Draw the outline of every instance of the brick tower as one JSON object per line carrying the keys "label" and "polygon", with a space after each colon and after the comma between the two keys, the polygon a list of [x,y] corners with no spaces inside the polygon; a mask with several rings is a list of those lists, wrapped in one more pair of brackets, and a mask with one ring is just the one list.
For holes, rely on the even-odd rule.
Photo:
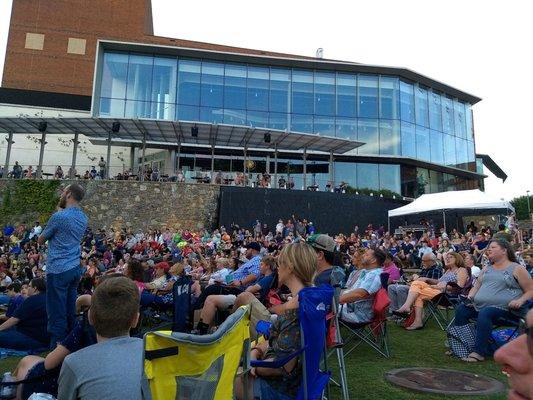
{"label": "brick tower", "polygon": [[81,95],[91,95],[97,39],[113,39],[127,41],[141,41],[148,36],[153,36],[151,0],[13,0],[11,19],[6,54],[2,86],[9,88]]}

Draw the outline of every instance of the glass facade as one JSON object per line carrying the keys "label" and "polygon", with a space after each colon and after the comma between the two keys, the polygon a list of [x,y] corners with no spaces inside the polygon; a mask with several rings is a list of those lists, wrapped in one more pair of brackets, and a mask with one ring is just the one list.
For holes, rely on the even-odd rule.
{"label": "glass facade", "polygon": [[[100,86],[95,90],[96,114],[103,117],[143,118],[208,122],[318,134],[360,141],[366,144],[355,151],[359,155],[401,156],[476,172],[474,136],[471,105],[427,87],[392,76],[296,68],[288,68],[251,64],[135,53],[105,51],[99,67]],[[451,187],[445,177],[403,172],[398,165],[353,163],[353,168],[340,163],[334,175],[355,187],[376,189],[383,188],[402,193],[419,193],[422,179],[425,192]],[[454,187],[462,186],[455,181]]]}
{"label": "glass facade", "polygon": [[348,73],[307,69],[283,68],[195,59],[175,58],[133,53],[105,52],[101,69],[101,86],[98,91],[100,116],[169,119],[231,124],[319,134],[357,140],[367,143],[357,150],[358,154],[394,155],[411,157],[426,161],[475,171],[475,150],[471,106],[429,88],[391,76]]}

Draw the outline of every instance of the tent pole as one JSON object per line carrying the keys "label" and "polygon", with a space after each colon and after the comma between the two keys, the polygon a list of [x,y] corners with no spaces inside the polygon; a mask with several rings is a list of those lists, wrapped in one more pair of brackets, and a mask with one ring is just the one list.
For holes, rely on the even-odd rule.
{"label": "tent pole", "polygon": [[388,232],[391,233],[390,222],[390,216],[388,216]]}
{"label": "tent pole", "polygon": [[446,224],[446,218],[445,211],[443,208],[443,223],[445,232],[447,233]]}

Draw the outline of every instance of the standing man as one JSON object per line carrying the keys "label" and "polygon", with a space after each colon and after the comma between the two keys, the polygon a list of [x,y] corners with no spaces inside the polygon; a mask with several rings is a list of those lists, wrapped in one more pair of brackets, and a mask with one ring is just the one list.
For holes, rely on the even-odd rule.
{"label": "standing man", "polygon": [[44,230],[37,240],[41,246],[48,240],[48,249],[46,275],[47,281],[46,302],[48,317],[48,331],[51,335],[51,348],[55,348],[57,343],[64,339],[73,326],[75,318],[75,306],[78,284],[81,277],[80,259],[81,251],[80,243],[87,226],[88,219],[78,204],[84,198],[84,188],[77,184],[71,184],[64,189],[59,202],[59,210],[51,216]]}

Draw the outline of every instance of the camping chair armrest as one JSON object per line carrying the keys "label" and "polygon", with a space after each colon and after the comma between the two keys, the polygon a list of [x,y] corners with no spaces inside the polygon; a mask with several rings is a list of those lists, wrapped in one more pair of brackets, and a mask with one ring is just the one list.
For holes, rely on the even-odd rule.
{"label": "camping chair armrest", "polygon": [[256,360],[250,360],[250,367],[256,367],[276,369],[281,368],[291,360],[305,351],[305,347],[293,353],[288,356],[275,360],[270,361]]}

